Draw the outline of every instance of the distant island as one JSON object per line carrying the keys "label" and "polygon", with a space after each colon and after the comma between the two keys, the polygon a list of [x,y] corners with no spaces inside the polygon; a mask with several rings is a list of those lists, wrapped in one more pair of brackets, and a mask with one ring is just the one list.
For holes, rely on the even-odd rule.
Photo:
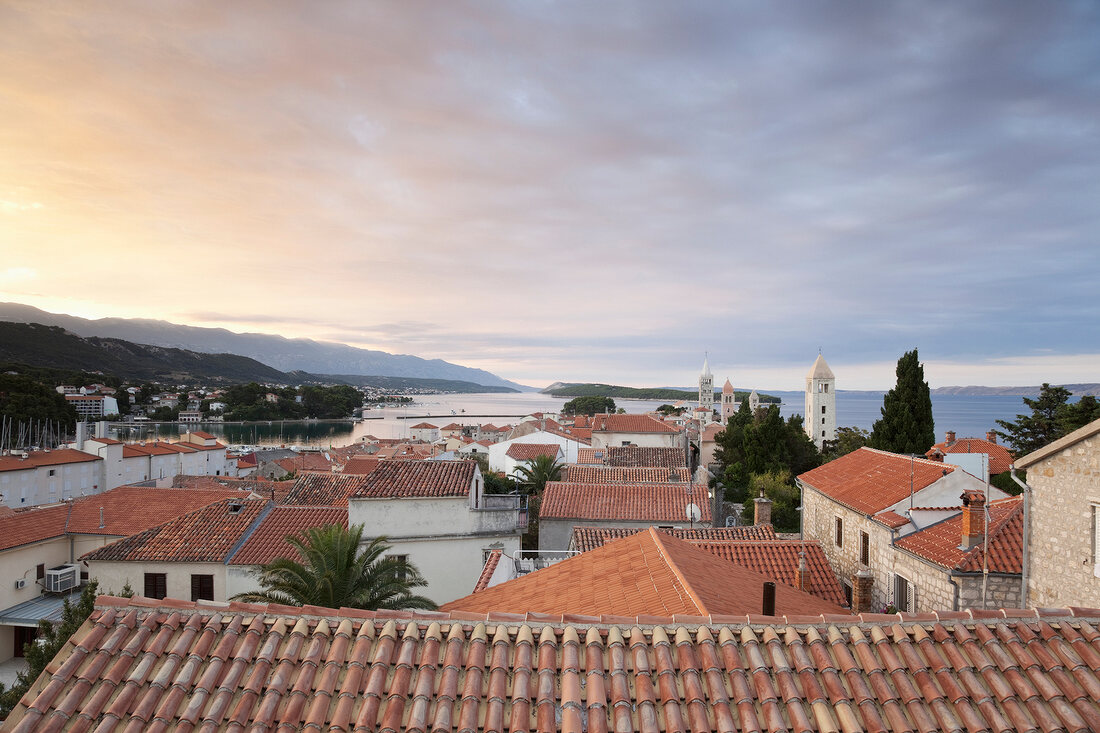
{"label": "distant island", "polygon": [[[591,396],[610,397],[614,399],[667,400],[677,401],[681,400],[694,401],[698,399],[698,392],[666,388],[638,388],[596,383],[568,383],[556,382],[541,390],[541,393],[556,397],[580,397]],[[781,398],[766,394],[758,394],[761,403],[781,403]],[[735,391],[735,400],[739,403],[750,395],[749,391]],[[716,397],[716,405],[720,403],[720,397]],[[720,391],[716,391],[715,395],[721,395]]]}
{"label": "distant island", "polygon": [[[1041,386],[991,387],[970,385],[972,386],[948,386],[931,389],[931,395],[993,396],[1015,396],[1034,397],[1039,395]],[[1078,383],[1057,385],[1063,387],[1076,396],[1083,396],[1087,395],[1100,396],[1100,383]]]}

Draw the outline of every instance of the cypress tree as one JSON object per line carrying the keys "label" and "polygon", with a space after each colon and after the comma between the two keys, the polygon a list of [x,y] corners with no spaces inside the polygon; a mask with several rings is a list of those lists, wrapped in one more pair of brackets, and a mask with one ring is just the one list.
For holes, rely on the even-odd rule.
{"label": "cypress tree", "polygon": [[872,447],[897,453],[910,454],[924,454],[936,441],[929,386],[924,378],[923,365],[919,362],[918,351],[915,349],[904,354],[898,361],[896,371],[897,383],[885,396],[880,419],[874,423],[871,438]]}

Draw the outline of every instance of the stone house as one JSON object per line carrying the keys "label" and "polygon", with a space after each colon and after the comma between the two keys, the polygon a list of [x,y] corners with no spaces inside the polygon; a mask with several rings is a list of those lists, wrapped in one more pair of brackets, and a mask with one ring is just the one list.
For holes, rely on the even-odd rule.
{"label": "stone house", "polygon": [[[906,609],[913,599],[918,608],[926,607],[922,587],[941,583],[944,569],[928,563],[912,563],[895,548],[895,541],[962,513],[960,498],[966,491],[986,493],[986,483],[953,465],[866,448],[862,448],[797,477],[802,493],[803,537],[820,541],[832,567],[852,598],[852,606],[855,611],[878,610],[890,605]],[[990,500],[1004,499],[1008,495],[993,487],[988,488]],[[905,593],[907,587],[916,588],[911,597]],[[900,583],[898,575],[909,584]]]}
{"label": "stone house", "polygon": [[1027,548],[1027,607],[1049,607],[1055,604],[1082,606],[1092,604],[1100,606],[1100,420],[1097,420],[1016,461],[1015,468],[1027,470],[1029,527],[1030,541]]}

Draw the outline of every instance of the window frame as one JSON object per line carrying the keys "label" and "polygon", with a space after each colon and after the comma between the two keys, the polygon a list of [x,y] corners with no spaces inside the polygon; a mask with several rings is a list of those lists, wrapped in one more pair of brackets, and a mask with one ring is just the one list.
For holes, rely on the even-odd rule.
{"label": "window frame", "polygon": [[916,599],[916,588],[912,581],[904,576],[895,573],[893,587],[893,605],[899,612],[908,613],[915,613]]}
{"label": "window frame", "polygon": [[211,574],[191,574],[191,602],[205,600],[214,601],[214,576]]}
{"label": "window frame", "polygon": [[405,583],[408,579],[409,554],[395,554],[389,556],[397,561],[400,567],[395,574],[397,580]]}
{"label": "window frame", "polygon": [[862,531],[860,533],[860,544],[859,549],[860,557],[860,561],[863,566],[869,567],[870,551],[869,533]]}
{"label": "window frame", "polygon": [[[143,579],[143,595],[148,598],[161,600],[167,597],[167,573],[153,573],[145,572]],[[158,591],[163,591],[163,595],[157,595]]]}
{"label": "window frame", "polygon": [[844,522],[842,517],[838,516],[834,516],[834,543],[836,547],[841,548],[844,546],[843,537]]}

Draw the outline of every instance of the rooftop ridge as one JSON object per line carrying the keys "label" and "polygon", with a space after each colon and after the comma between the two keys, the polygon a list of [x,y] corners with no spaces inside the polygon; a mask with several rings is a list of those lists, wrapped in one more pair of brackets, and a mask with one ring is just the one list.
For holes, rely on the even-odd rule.
{"label": "rooftop ridge", "polygon": [[858,449],[901,460],[907,460],[924,465],[944,469],[951,471],[959,467],[952,464],[948,464],[909,454],[901,454],[874,448],[867,446],[863,446]]}
{"label": "rooftop ridge", "polygon": [[669,554],[662,539],[662,533],[652,526],[647,529],[648,535],[660,554],[665,563],[688,595],[692,602],[703,615],[711,615],[703,601],[695,591],[687,577],[683,574],[675,561]]}

